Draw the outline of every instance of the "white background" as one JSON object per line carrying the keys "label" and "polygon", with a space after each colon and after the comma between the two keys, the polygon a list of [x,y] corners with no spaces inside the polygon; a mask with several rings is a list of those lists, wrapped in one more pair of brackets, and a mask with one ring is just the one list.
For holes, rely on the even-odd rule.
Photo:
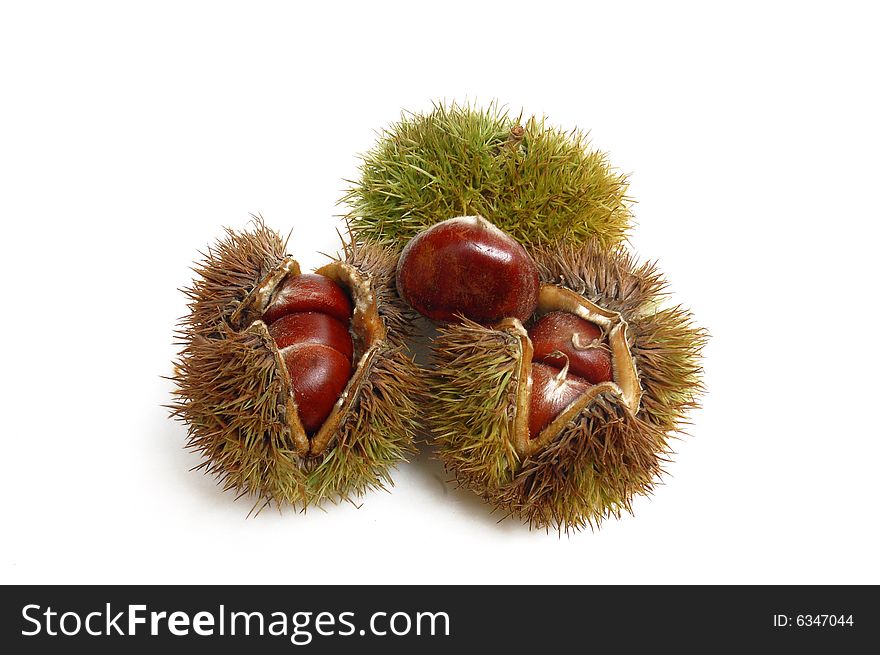
{"label": "white background", "polygon": [[[2,525],[0,581],[125,583],[556,582],[613,583],[880,583],[878,525],[877,329],[878,163],[877,20],[868,3],[651,4],[447,1],[440,3],[38,3],[5,3],[0,11],[0,216],[2,220]],[[246,517],[250,504],[222,493],[211,478],[188,470],[201,460],[184,450],[185,427],[167,418],[175,320],[184,313],[190,262],[228,226],[242,229],[253,211],[291,238],[291,252],[310,268],[336,248],[337,201],[379,128],[398,118],[401,109],[427,110],[433,100],[497,100],[518,112],[545,113],[557,126],[590,128],[593,140],[631,179],[639,224],[631,244],[643,258],[658,258],[677,296],[713,334],[705,364],[708,395],[656,494],[636,501],[634,515],[570,537],[530,531],[511,519],[499,524],[478,499],[445,483],[442,468],[425,453],[398,470],[392,493],[370,493],[361,505]]]}

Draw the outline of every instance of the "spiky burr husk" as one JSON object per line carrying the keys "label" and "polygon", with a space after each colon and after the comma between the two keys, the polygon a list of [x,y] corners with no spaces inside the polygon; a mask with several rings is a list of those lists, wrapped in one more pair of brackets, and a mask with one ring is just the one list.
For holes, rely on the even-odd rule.
{"label": "spiky burr husk", "polygon": [[632,220],[625,176],[611,167],[605,154],[592,148],[585,133],[575,130],[567,132],[548,125],[544,118],[512,116],[494,104],[483,110],[453,103],[436,105],[429,114],[404,114],[399,122],[382,132],[376,146],[362,158],[361,175],[344,197],[350,208],[347,218],[357,240],[377,240],[400,247],[429,225],[454,216],[481,215],[524,244],[543,245],[560,240],[579,242],[592,237],[608,248],[624,239]]}
{"label": "spiky burr husk", "polygon": [[602,389],[575,415],[564,419],[560,429],[541,435],[546,443],[533,452],[517,447],[516,419],[522,405],[520,381],[526,376],[523,360],[532,356],[519,331],[467,322],[441,327],[433,348],[436,366],[432,381],[430,411],[432,432],[441,457],[460,484],[476,492],[505,513],[518,516],[533,526],[564,531],[599,525],[605,519],[631,511],[633,497],[650,493],[670,452],[669,440],[686,426],[688,411],[695,407],[702,391],[700,355],[707,333],[695,325],[690,312],[679,306],[663,308],[665,281],[653,263],[638,264],[624,249],[607,250],[593,241],[585,246],[563,245],[533,251],[544,283],[572,291],[599,307],[618,313],[626,324],[626,343],[639,380],[629,407],[618,390]]}
{"label": "spiky burr husk", "polygon": [[224,489],[255,498],[255,507],[289,504],[300,507],[356,497],[391,482],[389,471],[411,451],[416,422],[416,402],[423,381],[402,345],[412,323],[409,311],[398,298],[394,284],[395,252],[371,244],[347,245],[341,258],[369,282],[384,330],[367,357],[363,357],[345,393],[347,397],[326,447],[318,455],[302,452],[291,429],[291,413],[296,412],[288,374],[264,323],[258,319],[242,324],[239,318],[261,284],[291,262],[285,255],[286,242],[257,218],[251,231],[228,231],[195,268],[196,278],[187,293],[190,313],[182,319],[178,335],[181,347],[173,378],[176,385],[173,415],[188,424],[188,447],[202,454],[204,461],[200,467],[220,480]]}

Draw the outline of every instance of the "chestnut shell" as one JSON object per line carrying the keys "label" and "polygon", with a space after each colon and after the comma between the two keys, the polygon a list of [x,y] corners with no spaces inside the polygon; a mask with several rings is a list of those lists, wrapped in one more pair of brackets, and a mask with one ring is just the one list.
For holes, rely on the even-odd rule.
{"label": "chestnut shell", "polygon": [[305,432],[285,362],[261,316],[286,277],[300,274],[298,263],[285,255],[286,243],[257,216],[251,231],[226,230],[226,237],[209,246],[202,261],[196,263],[193,283],[183,290],[190,301],[177,333],[182,347],[174,363],[174,402],[169,406],[172,416],[187,424],[187,447],[202,455],[201,469],[217,478],[224,490],[254,498],[254,512],[268,505],[305,507],[355,498],[391,483],[391,470],[410,453],[418,424],[417,398],[422,385],[418,370],[401,349],[413,317],[394,289],[395,251],[378,244],[345,244],[342,257],[318,271],[349,291],[356,306],[351,321],[356,369],[327,418],[310,440]]}

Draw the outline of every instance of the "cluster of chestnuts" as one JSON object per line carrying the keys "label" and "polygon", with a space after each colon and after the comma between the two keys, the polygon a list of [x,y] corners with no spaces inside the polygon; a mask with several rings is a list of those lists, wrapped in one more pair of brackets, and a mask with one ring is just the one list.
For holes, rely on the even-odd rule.
{"label": "cluster of chestnuts", "polygon": [[[432,320],[445,323],[468,320],[487,326],[507,324],[515,329],[535,316],[542,293],[537,265],[521,245],[481,216],[452,218],[434,225],[413,238],[404,248],[397,267],[397,287],[404,300],[419,313]],[[534,439],[567,407],[594,385],[613,381],[612,357],[607,335],[600,324],[563,309],[547,312],[531,323],[527,332],[532,353],[528,377],[532,380],[528,404],[516,410],[527,417],[529,439]],[[545,304],[552,290],[544,289]]]}
{"label": "cluster of chestnuts", "polygon": [[[189,425],[189,446],[205,455],[204,467],[237,493],[254,495],[260,504],[309,506],[327,500],[349,499],[390,482],[389,471],[411,451],[418,434],[426,435],[459,484],[476,492],[498,509],[542,528],[577,529],[630,510],[633,497],[651,492],[669,450],[668,440],[685,422],[701,391],[699,357],[706,335],[681,307],[662,308],[665,283],[653,264],[638,264],[623,248],[585,237],[552,240],[536,225],[536,240],[521,242],[480,215],[435,216],[422,212],[427,223],[415,232],[382,232],[379,222],[352,223],[352,237],[342,256],[313,273],[303,274],[278,235],[257,219],[252,232],[230,232],[208,253],[188,294],[191,308],[179,332],[183,349],[176,364],[174,413]],[[503,158],[503,165],[528,160],[530,148],[547,136],[535,122],[509,129],[501,122],[497,144],[486,156]],[[409,349],[419,314],[438,324],[429,366],[416,365]],[[472,115],[456,107],[423,129],[451,128],[464,135]],[[384,194],[375,208],[365,181],[361,208],[395,214],[385,198],[404,198],[403,193]],[[605,200],[623,197],[615,189],[619,181],[608,173],[595,188],[605,188]],[[579,143],[553,142],[554,150],[583,158]],[[508,222],[524,235],[528,228]],[[393,170],[393,157],[382,170]]]}
{"label": "cluster of chestnuts", "polygon": [[351,301],[339,285],[326,276],[315,274],[302,274],[286,278],[262,316],[283,359],[290,378],[300,419],[307,434],[314,435],[328,417],[332,408],[351,376],[354,347],[349,328],[352,315]]}

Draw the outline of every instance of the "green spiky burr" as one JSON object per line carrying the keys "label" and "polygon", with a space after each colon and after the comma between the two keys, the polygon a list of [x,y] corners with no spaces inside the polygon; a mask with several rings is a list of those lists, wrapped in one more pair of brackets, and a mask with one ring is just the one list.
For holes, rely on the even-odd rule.
{"label": "green spiky burr", "polygon": [[688,412],[696,406],[701,392],[701,353],[707,333],[695,325],[691,314],[681,306],[663,307],[666,283],[654,264],[640,264],[622,248],[607,250],[595,241],[580,246],[565,244],[532,250],[543,281],[538,313],[561,310],[577,313],[604,326],[615,358],[613,381],[592,386],[589,393],[563,411],[539,436],[525,431],[531,388],[532,345],[522,324],[513,320],[489,327],[466,321],[441,327],[432,349],[436,366],[430,381],[429,411],[432,434],[442,461],[461,485],[474,491],[506,515],[515,515],[534,527],[566,531],[598,526],[606,519],[631,511],[634,497],[650,494],[670,453],[670,440],[687,425]]}
{"label": "green spiky burr", "polygon": [[356,240],[375,241],[400,247],[426,227],[454,216],[481,215],[525,245],[540,246],[559,241],[577,243],[593,238],[606,248],[624,240],[632,222],[626,175],[612,168],[606,155],[592,147],[584,131],[566,131],[548,124],[543,117],[512,115],[494,103],[484,109],[453,103],[436,105],[428,114],[404,114],[400,121],[381,132],[377,145],[362,158],[361,174],[342,199],[350,207],[346,217]]}

